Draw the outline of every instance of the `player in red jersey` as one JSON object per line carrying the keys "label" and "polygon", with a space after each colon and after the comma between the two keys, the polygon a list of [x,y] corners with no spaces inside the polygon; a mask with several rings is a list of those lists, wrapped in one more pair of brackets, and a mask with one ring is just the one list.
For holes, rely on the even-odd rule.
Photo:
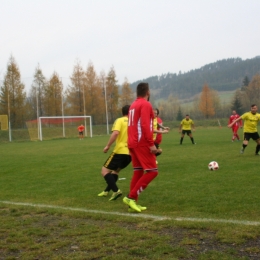
{"label": "player in red jersey", "polygon": [[83,134],[85,127],[81,124],[82,125],[78,126],[79,138],[81,141],[83,139],[84,135]]}
{"label": "player in red jersey", "polygon": [[157,149],[154,144],[153,137],[153,123],[154,115],[152,107],[149,102],[150,92],[148,83],[139,83],[137,87],[137,98],[131,105],[129,110],[128,121],[128,147],[132,158],[133,174],[132,179],[130,185],[130,191],[128,196],[124,197],[123,202],[129,206],[131,211],[140,212],[147,208],[136,204],[136,200],[137,201],[140,194],[148,185],[158,174],[155,154],[157,153]]}
{"label": "player in red jersey", "polygon": [[[238,133],[237,133],[240,126],[242,129],[242,120],[240,120],[238,121],[234,124],[233,123],[232,130],[233,134],[232,139],[232,143],[237,137],[238,142],[240,139]],[[240,117],[236,112],[236,110],[233,110],[232,113],[232,115],[230,116],[228,124],[230,124],[234,121]]]}

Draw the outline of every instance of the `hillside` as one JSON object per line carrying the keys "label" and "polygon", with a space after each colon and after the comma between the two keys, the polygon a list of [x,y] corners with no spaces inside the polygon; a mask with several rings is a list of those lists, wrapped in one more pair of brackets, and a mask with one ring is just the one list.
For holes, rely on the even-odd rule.
{"label": "hillside", "polygon": [[243,60],[240,58],[233,58],[225,59],[208,64],[198,69],[195,69],[185,73],[169,73],[158,76],[154,76],[131,83],[131,87],[134,91],[137,84],[142,81],[149,83],[153,95],[155,99],[166,98],[171,94],[178,97],[180,99],[184,99],[189,98],[201,92],[202,87],[204,83],[208,83],[209,87],[219,91],[232,91],[242,86],[242,81],[246,75],[251,80],[254,75],[260,72],[260,56],[255,57],[255,58]]}

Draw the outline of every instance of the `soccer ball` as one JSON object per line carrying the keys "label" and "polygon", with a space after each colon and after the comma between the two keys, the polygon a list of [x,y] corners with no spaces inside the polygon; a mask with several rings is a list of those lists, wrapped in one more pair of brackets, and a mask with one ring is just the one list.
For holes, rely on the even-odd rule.
{"label": "soccer ball", "polygon": [[215,161],[213,161],[209,163],[208,166],[209,170],[214,171],[219,169],[219,166],[217,162]]}

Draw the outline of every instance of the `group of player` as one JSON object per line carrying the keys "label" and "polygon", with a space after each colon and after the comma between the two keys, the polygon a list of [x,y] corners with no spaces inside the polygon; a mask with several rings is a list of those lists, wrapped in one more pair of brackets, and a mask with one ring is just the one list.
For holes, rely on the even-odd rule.
{"label": "group of player", "polygon": [[[149,184],[158,174],[157,162],[156,157],[162,153],[160,146],[162,139],[162,134],[168,133],[170,129],[164,126],[162,120],[158,117],[159,113],[158,107],[153,109],[149,101],[150,92],[148,83],[140,83],[137,87],[137,99],[130,105],[125,105],[122,109],[122,117],[116,119],[113,125],[111,135],[106,146],[104,147],[103,152],[107,153],[114,141],[116,144],[113,151],[105,162],[101,170],[102,175],[107,184],[106,188],[102,192],[97,195],[101,197],[106,197],[112,189],[113,193],[109,200],[110,202],[122,196],[122,192],[117,185],[118,175],[120,171],[126,167],[132,162],[133,170],[133,175],[130,184],[130,190],[127,196],[123,197],[123,202],[128,205],[128,212],[141,212],[148,208],[137,203],[140,193],[144,191]],[[182,133],[181,140],[181,144],[185,134],[189,135],[193,144],[194,142],[191,131],[191,127],[195,128],[193,121],[187,116],[181,123],[179,131]]]}
{"label": "group of player", "polygon": [[[243,141],[240,153],[243,154],[247,146],[250,139],[253,139],[257,144],[255,150],[255,155],[259,156],[260,146],[260,138],[257,129],[258,122],[260,121],[260,114],[256,112],[258,109],[255,103],[251,105],[251,109],[250,111],[245,113],[241,116],[238,115],[234,109],[230,117],[228,125],[229,129],[231,127],[233,132],[232,143],[235,139],[240,140],[239,136],[237,132],[238,132],[239,127],[243,128]],[[242,119],[244,123],[242,126]]]}
{"label": "group of player", "polygon": [[[130,105],[125,105],[122,109],[122,117],[115,120],[112,129],[112,133],[107,144],[103,150],[104,153],[108,152],[112,144],[116,142],[114,150],[105,162],[102,168],[101,173],[107,184],[106,188],[97,196],[103,197],[107,197],[110,191],[113,191],[109,201],[113,201],[122,196],[122,192],[117,185],[118,175],[120,171],[126,167],[132,162],[133,172],[128,195],[123,198],[123,202],[128,206],[128,212],[142,212],[148,208],[137,203],[139,196],[146,188],[149,184],[158,174],[157,162],[156,157],[162,153],[160,146],[162,139],[162,134],[167,133],[170,129],[164,126],[162,121],[158,116],[160,111],[156,108],[153,109],[149,101],[150,92],[148,83],[139,83],[137,87],[137,99]],[[240,140],[238,133],[238,128],[242,126],[242,119],[244,122],[244,136],[243,145],[241,149],[242,154],[251,138],[257,142],[255,154],[258,155],[260,147],[260,139],[257,130],[257,124],[260,119],[260,114],[258,114],[256,105],[251,105],[251,111],[239,116],[234,110],[230,117],[228,127],[232,128],[233,133],[232,140]],[[192,144],[195,144],[191,129],[195,130],[195,126],[193,120],[187,115],[181,122],[179,129],[181,135],[180,144],[182,144],[185,133],[190,137]]]}

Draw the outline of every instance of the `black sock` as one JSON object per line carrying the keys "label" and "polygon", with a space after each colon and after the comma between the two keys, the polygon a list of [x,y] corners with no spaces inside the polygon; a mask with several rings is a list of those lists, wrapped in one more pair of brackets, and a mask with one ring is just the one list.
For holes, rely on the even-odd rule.
{"label": "black sock", "polygon": [[244,144],[243,144],[242,148],[243,146],[243,150],[246,150],[244,149],[248,146]]}
{"label": "black sock", "polygon": [[193,144],[194,144],[194,140],[192,136],[191,138],[190,138]]}
{"label": "black sock", "polygon": [[181,137],[180,142],[181,145],[183,141],[183,137]]}
{"label": "black sock", "polygon": [[114,178],[111,173],[109,173],[104,176],[104,177],[109,187],[109,188],[113,190],[113,192],[117,192],[118,191],[118,187],[117,186]]}
{"label": "black sock", "polygon": [[114,176],[115,184],[117,182],[118,178],[118,174],[112,174],[113,178]]}
{"label": "black sock", "polygon": [[255,152],[257,155],[260,149],[260,145],[257,144],[256,148],[256,152]]}

